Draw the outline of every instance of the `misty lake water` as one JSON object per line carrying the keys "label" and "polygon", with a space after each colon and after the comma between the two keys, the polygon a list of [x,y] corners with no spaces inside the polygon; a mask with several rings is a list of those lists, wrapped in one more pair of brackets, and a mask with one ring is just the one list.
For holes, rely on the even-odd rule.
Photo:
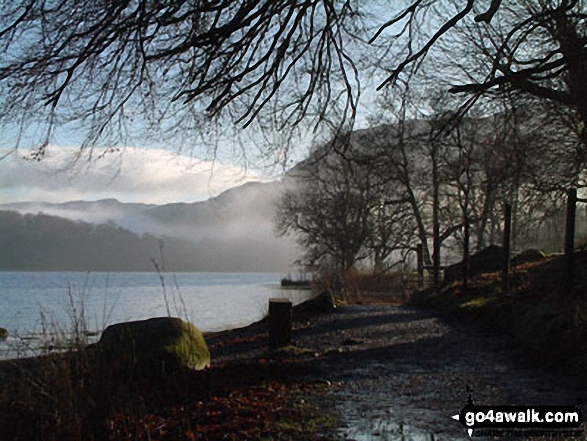
{"label": "misty lake water", "polygon": [[212,332],[244,326],[259,320],[267,313],[269,297],[289,297],[295,305],[311,296],[311,291],[281,289],[280,280],[284,274],[274,273],[181,273],[164,275],[164,289],[158,274],[154,272],[140,273],[24,272],[0,272],[0,326],[8,330],[9,338],[0,342],[0,358],[35,355],[48,339],[63,339],[74,328],[72,318],[83,316],[88,331],[99,332],[110,324],[127,321],[168,315],[168,309],[171,315],[187,318],[204,332]]}

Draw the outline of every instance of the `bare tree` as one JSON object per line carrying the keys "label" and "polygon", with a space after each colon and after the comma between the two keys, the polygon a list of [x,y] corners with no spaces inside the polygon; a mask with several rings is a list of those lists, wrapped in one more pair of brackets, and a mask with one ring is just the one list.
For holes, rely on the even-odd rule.
{"label": "bare tree", "polygon": [[514,93],[537,99],[570,109],[578,115],[577,125],[585,143],[587,119],[587,88],[584,79],[587,74],[587,28],[584,23],[587,18],[587,4],[582,0],[558,0],[554,1],[525,0],[521,1],[503,1],[490,22],[463,20],[456,26],[454,34],[442,42],[442,53],[445,57],[444,70],[452,79],[453,86],[450,92],[470,94],[475,99],[481,95],[507,97]]}
{"label": "bare tree", "polygon": [[[367,251],[367,257],[373,257],[373,273],[380,274],[385,272],[405,261],[409,252],[413,250],[416,244],[416,237],[414,225],[411,218],[412,212],[402,187],[397,186],[397,182],[391,181],[379,174],[372,174],[370,179],[371,183],[370,198],[370,209],[368,235],[364,246]],[[395,257],[394,262],[390,260]]]}
{"label": "bare tree", "polygon": [[282,235],[294,234],[305,252],[303,264],[309,267],[325,265],[344,272],[350,270],[358,260],[365,258],[364,247],[369,231],[370,198],[367,177],[351,162],[331,155],[314,167],[309,168],[297,173],[293,181],[289,181],[290,188],[283,197],[278,207],[276,231]]}
{"label": "bare tree", "polygon": [[379,7],[365,23],[359,13],[371,9],[368,2],[323,0],[193,0],[168,3],[148,0],[109,2],[82,0],[4,0],[0,17],[0,44],[5,54],[0,63],[1,114],[3,127],[29,134],[40,143],[40,155],[53,136],[53,127],[64,125],[85,132],[85,145],[116,145],[146,126],[150,135],[164,133],[192,133],[211,126],[214,133],[229,123],[244,127],[254,124],[277,131],[295,127],[301,120],[339,127],[342,120],[355,117],[361,82],[358,67],[366,57],[379,59],[377,78],[387,75],[380,88],[394,83],[403,72],[419,66],[430,50],[460,26],[478,23],[481,46],[472,46],[487,58],[485,69],[452,91],[481,94],[514,89],[555,101],[577,110],[584,125],[587,118],[585,76],[585,8],[583,0],[537,1],[468,0],[463,6],[447,6],[447,2],[415,0],[403,7]]}
{"label": "bare tree", "polygon": [[0,17],[0,44],[4,53],[0,66],[1,122],[13,129],[42,129],[40,155],[50,140],[55,126],[76,123],[74,127],[85,132],[85,145],[92,146],[100,142],[114,144],[133,134],[141,126],[158,133],[204,130],[213,121],[228,121],[244,128],[255,122],[263,110],[269,115],[264,125],[274,124],[274,130],[295,127],[304,117],[315,123],[328,121],[328,110],[340,103],[339,119],[353,119],[359,93],[358,72],[349,51],[361,24],[351,2],[294,0],[263,1],[255,0],[233,0],[164,2],[145,0],[131,0],[119,2],[98,2],[91,0],[3,1]]}
{"label": "bare tree", "polygon": [[402,196],[410,208],[409,221],[413,226],[417,239],[423,246],[423,255],[425,264],[433,268],[433,277],[436,282],[440,281],[441,251],[444,243],[456,233],[463,225],[462,217],[454,217],[455,205],[445,190],[449,176],[447,172],[447,144],[443,139],[442,128],[446,125],[444,120],[437,115],[425,117],[420,110],[426,102],[417,98],[407,89],[399,98],[400,106],[393,105],[399,100],[392,96],[389,100],[381,102],[382,108],[374,120],[376,125],[371,129],[371,163],[375,171],[401,189]]}
{"label": "bare tree", "polygon": [[[411,208],[404,189],[377,168],[369,141],[369,130],[351,133],[350,138],[326,143],[317,148],[309,159],[294,168],[288,175],[286,181],[289,187],[279,206],[277,221],[277,231],[281,234],[294,234],[305,251],[305,263],[312,265],[331,262],[338,269],[348,271],[356,262],[366,265],[369,258],[374,262],[373,269],[376,273],[383,273],[397,264],[389,261],[392,255],[399,253],[405,261],[405,254],[415,246],[414,224],[411,220]],[[337,142],[346,146],[343,154],[329,147]]]}

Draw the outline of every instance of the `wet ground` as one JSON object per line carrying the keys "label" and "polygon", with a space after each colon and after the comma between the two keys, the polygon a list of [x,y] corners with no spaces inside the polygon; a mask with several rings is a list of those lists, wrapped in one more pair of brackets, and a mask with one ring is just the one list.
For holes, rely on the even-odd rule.
{"label": "wet ground", "polygon": [[[300,364],[305,368],[299,374],[309,381],[320,381],[329,386],[329,392],[320,405],[338,416],[338,426],[332,435],[337,439],[372,440],[469,440],[465,427],[451,418],[466,404],[470,392],[476,405],[574,405],[587,398],[587,386],[583,378],[544,371],[519,350],[514,349],[508,339],[489,335],[471,327],[447,322],[431,313],[401,306],[354,306],[338,308],[335,313],[302,318],[295,323],[293,336]],[[261,324],[241,331],[237,338],[238,344],[227,344],[226,336],[209,339],[213,359],[219,362],[266,356],[265,325]]]}

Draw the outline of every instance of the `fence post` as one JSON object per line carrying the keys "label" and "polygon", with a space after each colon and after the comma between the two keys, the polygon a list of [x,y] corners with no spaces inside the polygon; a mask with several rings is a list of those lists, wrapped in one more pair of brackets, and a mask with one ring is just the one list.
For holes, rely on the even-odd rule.
{"label": "fence post", "polygon": [[269,349],[272,350],[280,348],[289,345],[291,341],[292,321],[292,303],[289,299],[279,298],[271,298],[269,301]]}
{"label": "fence post", "polygon": [[438,285],[440,281],[440,277],[441,255],[441,250],[439,236],[437,227],[435,227],[436,234],[433,243],[433,257],[432,255],[433,263],[433,277],[434,285]]}
{"label": "fence post", "polygon": [[565,297],[569,297],[571,294],[573,289],[574,275],[574,247],[575,227],[576,213],[577,193],[577,189],[573,188],[567,190],[567,204],[566,225],[564,249],[565,262],[564,275],[564,293]]}
{"label": "fence post", "polygon": [[468,284],[470,269],[470,228],[469,221],[467,216],[465,216],[464,221],[464,233],[463,256],[463,286],[465,289],[468,288]]}
{"label": "fence post", "polygon": [[502,294],[506,296],[509,292],[510,284],[509,285],[510,262],[510,248],[511,226],[511,204],[507,203],[504,206],[504,218],[503,241],[503,258],[502,283]]}
{"label": "fence post", "polygon": [[423,265],[424,267],[423,256],[423,244],[416,244],[417,260],[418,286],[420,288],[422,288],[424,284],[424,270]]}

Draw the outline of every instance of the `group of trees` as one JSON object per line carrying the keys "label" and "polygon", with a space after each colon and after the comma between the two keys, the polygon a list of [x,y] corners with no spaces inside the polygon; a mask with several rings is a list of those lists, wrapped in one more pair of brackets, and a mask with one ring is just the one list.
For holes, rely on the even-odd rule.
{"label": "group of trees", "polygon": [[[323,264],[347,270],[357,263],[372,260],[376,273],[403,261],[422,243],[424,263],[431,267],[436,279],[441,265],[441,251],[454,259],[462,254],[480,250],[490,244],[501,244],[504,204],[511,204],[513,213],[513,249],[535,246],[548,247],[554,234],[539,234],[564,201],[562,189],[580,182],[582,169],[572,149],[562,147],[573,141],[580,146],[580,142],[560,121],[542,113],[540,107],[523,110],[515,108],[490,116],[469,116],[460,118],[457,125],[451,125],[452,113],[438,113],[406,120],[404,111],[384,125],[381,113],[372,128],[354,132],[341,150],[333,149],[324,154],[325,146],[316,150],[311,158],[292,171],[292,184],[281,202],[278,217],[278,231],[282,234],[295,234],[306,252],[302,263],[312,266]],[[555,240],[558,249],[563,243],[560,234]]]}
{"label": "group of trees", "polygon": [[[422,243],[425,262],[433,268],[437,280],[441,261],[441,250],[466,253],[500,241],[504,203],[513,208],[514,250],[529,245],[545,245],[534,240],[539,227],[560,208],[565,188],[582,185],[587,143],[584,104],[586,98],[584,77],[587,72],[587,9],[582,1],[562,1],[547,2],[526,0],[521,2],[493,1],[485,14],[479,14],[479,2],[469,1],[460,11],[457,2],[414,2],[382,27],[374,40],[385,41],[385,30],[396,29],[393,38],[405,42],[407,55],[396,57],[397,63],[383,83],[401,86],[381,99],[370,130],[350,136],[346,147],[337,147],[344,136],[335,137],[330,144],[330,156],[337,157],[339,175],[350,175],[356,187],[351,191],[321,173],[306,173],[299,187],[290,191],[282,203],[279,230],[282,234],[295,232],[306,251],[305,262],[311,264],[327,261],[342,269],[371,256],[377,269],[389,251],[402,251],[399,260]],[[315,225],[315,216],[335,218],[344,214],[337,205],[325,203],[333,193],[345,200],[359,192],[371,199],[362,212],[360,225],[353,223],[356,240],[347,252],[352,258],[340,259],[342,242],[336,243],[336,254],[321,242],[330,241],[328,234],[318,238],[321,224]],[[450,19],[437,29],[429,24],[436,19],[422,20],[430,12]],[[320,198],[308,198],[309,188],[329,188]],[[467,94],[464,101],[445,94],[449,91]],[[314,225],[313,236],[307,234],[308,225]],[[375,228],[383,220],[387,229]]]}

